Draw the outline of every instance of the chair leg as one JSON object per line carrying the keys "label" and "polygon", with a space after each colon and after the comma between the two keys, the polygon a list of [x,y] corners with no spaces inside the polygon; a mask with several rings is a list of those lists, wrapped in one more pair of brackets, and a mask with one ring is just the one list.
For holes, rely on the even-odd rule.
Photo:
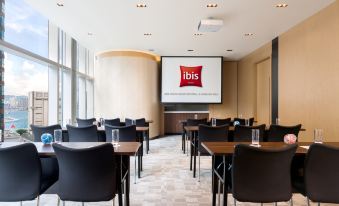
{"label": "chair leg", "polygon": [[40,204],[40,196],[38,194],[37,201],[37,206],[41,205]]}
{"label": "chair leg", "polygon": [[277,202],[275,202],[274,205],[277,206],[278,206]]}
{"label": "chair leg", "polygon": [[290,200],[290,206],[293,206],[293,195]]}
{"label": "chair leg", "polygon": [[219,178],[218,183],[218,205],[220,206],[221,204],[220,193],[221,195],[221,188],[220,190],[221,182]]}
{"label": "chair leg", "polygon": [[234,197],[234,206],[236,206],[236,199]]}
{"label": "chair leg", "polygon": [[200,182],[200,153],[198,150],[198,182]]}
{"label": "chair leg", "polygon": [[112,206],[115,206],[115,198],[113,198],[112,201]]}
{"label": "chair leg", "polygon": [[261,203],[261,206],[263,206],[263,203]]}
{"label": "chair leg", "polygon": [[307,205],[310,206],[310,201],[308,197],[307,198]]}
{"label": "chair leg", "polygon": [[58,197],[57,204],[57,206],[60,206],[60,197]]}
{"label": "chair leg", "polygon": [[134,172],[135,170],[134,175],[134,184],[136,184],[136,180],[137,170],[137,151],[135,154],[135,165]]}
{"label": "chair leg", "polygon": [[66,205],[64,200],[63,202],[63,206],[65,206]]}
{"label": "chair leg", "polygon": [[84,202],[82,202],[82,206],[84,206]]}
{"label": "chair leg", "polygon": [[318,202],[318,206],[320,206],[320,202]]}
{"label": "chair leg", "polygon": [[20,206],[23,206],[23,204],[21,200],[20,202]]}

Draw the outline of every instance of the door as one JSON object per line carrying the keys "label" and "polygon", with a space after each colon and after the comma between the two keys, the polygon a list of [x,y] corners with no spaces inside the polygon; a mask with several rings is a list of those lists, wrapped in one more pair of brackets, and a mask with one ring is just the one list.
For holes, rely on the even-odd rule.
{"label": "door", "polygon": [[271,60],[270,58],[268,59],[258,63],[257,66],[257,120],[258,124],[263,124],[270,125],[271,121]]}

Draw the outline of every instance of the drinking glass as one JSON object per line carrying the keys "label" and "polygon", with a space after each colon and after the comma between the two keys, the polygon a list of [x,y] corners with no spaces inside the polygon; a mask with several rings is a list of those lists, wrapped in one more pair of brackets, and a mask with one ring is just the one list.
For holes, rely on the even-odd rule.
{"label": "drinking glass", "polygon": [[321,129],[315,129],[314,132],[314,143],[323,143],[323,130]]}
{"label": "drinking glass", "polygon": [[280,119],[278,118],[276,118],[276,120],[275,124],[278,125],[280,124]]}
{"label": "drinking glass", "polygon": [[119,130],[117,129],[113,129],[112,132],[112,141],[113,147],[115,147],[119,146]]}
{"label": "drinking glass", "polygon": [[104,118],[100,118],[100,121],[101,127],[105,128],[104,127],[105,122]]}
{"label": "drinking glass", "polygon": [[216,118],[212,118],[211,121],[213,127],[217,126],[216,125]]}
{"label": "drinking glass", "polygon": [[57,143],[61,143],[62,141],[62,129],[57,129],[55,130],[54,131],[54,142]]}
{"label": "drinking glass", "polygon": [[249,126],[249,119],[245,119],[245,126]]}
{"label": "drinking glass", "polygon": [[252,129],[252,145],[255,146],[260,146],[259,143],[259,129]]}
{"label": "drinking glass", "polygon": [[2,137],[2,130],[0,130],[0,146],[1,146],[3,138]]}
{"label": "drinking glass", "polygon": [[136,120],[133,119],[132,121],[132,125],[136,125]]}

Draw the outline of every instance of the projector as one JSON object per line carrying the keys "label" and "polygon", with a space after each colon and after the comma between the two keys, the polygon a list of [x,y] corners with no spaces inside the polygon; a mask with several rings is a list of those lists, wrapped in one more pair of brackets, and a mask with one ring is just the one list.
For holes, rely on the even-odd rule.
{"label": "projector", "polygon": [[206,20],[201,20],[198,26],[198,31],[203,32],[216,32],[220,30],[220,29],[223,25],[223,20],[215,19],[204,19]]}

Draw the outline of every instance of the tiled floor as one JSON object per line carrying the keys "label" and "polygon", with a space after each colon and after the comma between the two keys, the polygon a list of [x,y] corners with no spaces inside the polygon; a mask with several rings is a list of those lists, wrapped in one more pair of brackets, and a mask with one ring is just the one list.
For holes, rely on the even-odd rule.
{"label": "tiled floor", "polygon": [[[206,206],[211,205],[211,157],[202,157],[201,164],[201,183],[197,179],[192,177],[192,173],[189,169],[189,157],[182,153],[181,148],[181,136],[170,136],[150,141],[150,154],[144,156],[144,165],[141,179],[137,179],[137,184],[133,183],[134,171],[132,171],[130,201],[131,206],[188,206]],[[41,206],[53,206],[57,204],[57,195],[41,195]],[[293,198],[294,206],[306,205],[305,198],[300,195],[295,194]],[[96,205],[103,206],[113,204],[110,202],[103,202],[99,203],[87,203],[84,205],[92,206]],[[28,206],[37,205],[34,200],[29,202],[24,202],[24,206]],[[66,202],[66,206],[72,206],[81,205],[81,203]],[[1,203],[0,205],[8,206],[19,205],[19,203]],[[260,204],[246,203],[238,203],[239,206],[256,205]],[[233,205],[233,199],[229,194],[228,199],[229,205]],[[131,161],[131,168],[134,169],[134,158]],[[280,203],[277,205],[290,205],[287,203]],[[272,204],[264,204],[267,205],[274,205]]]}

